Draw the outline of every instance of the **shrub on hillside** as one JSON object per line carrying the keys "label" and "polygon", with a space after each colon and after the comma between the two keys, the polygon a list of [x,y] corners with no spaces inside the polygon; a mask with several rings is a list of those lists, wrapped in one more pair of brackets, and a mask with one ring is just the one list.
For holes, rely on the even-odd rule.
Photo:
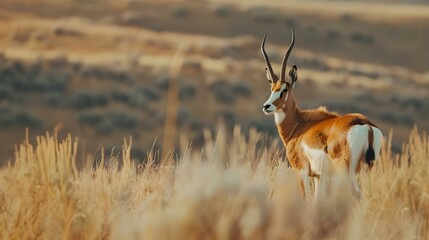
{"label": "shrub on hillside", "polygon": [[340,36],[339,32],[333,29],[328,29],[326,32],[326,36],[330,39],[338,39]]}
{"label": "shrub on hillside", "polygon": [[213,93],[216,99],[216,101],[220,102],[224,104],[230,104],[235,102],[235,96],[231,89],[229,84],[227,84],[227,82],[223,80],[218,80],[220,81],[217,81],[213,84],[209,86],[209,91]]}
{"label": "shrub on hillside", "polygon": [[248,126],[250,128],[254,128],[259,131],[261,132],[265,132],[271,135],[272,136],[278,136],[278,134],[276,126],[274,122],[272,119],[264,118],[260,119],[253,119],[249,121]]}
{"label": "shrub on hillside", "polygon": [[178,110],[177,117],[177,122],[179,126],[183,126],[190,118],[191,120],[191,115],[187,109],[182,106],[180,106]]}
{"label": "shrub on hillside", "polygon": [[203,67],[200,60],[187,60],[189,61],[185,61],[182,68],[184,72],[195,75],[203,72]]}
{"label": "shrub on hillside", "polygon": [[314,34],[319,30],[313,25],[307,25],[309,26],[305,26],[307,27],[305,28],[308,33],[310,34]]}
{"label": "shrub on hillside", "polygon": [[189,124],[190,129],[193,131],[199,131],[203,130],[204,126],[204,124],[198,120],[196,119],[190,119]]}
{"label": "shrub on hillside", "polygon": [[149,100],[154,101],[159,99],[159,91],[158,91],[153,88],[146,85],[139,85],[141,86],[137,86],[136,89],[137,93],[138,93],[142,94],[145,98]]}
{"label": "shrub on hillside", "polygon": [[272,24],[276,22],[277,21],[277,17],[275,17],[280,15],[271,9],[263,7],[256,7],[251,10],[253,17],[254,21],[258,23],[268,24]]}
{"label": "shrub on hillside", "polygon": [[235,94],[239,96],[243,96],[246,97],[251,95],[251,90],[250,85],[243,81],[237,81],[239,82],[233,83],[230,87],[231,91]]}
{"label": "shrub on hillside", "polygon": [[0,116],[10,113],[11,111],[10,107],[6,105],[0,105]]}
{"label": "shrub on hillside", "polygon": [[166,91],[168,88],[169,84],[169,80],[170,80],[168,76],[162,76],[158,77],[155,81],[155,85],[160,89]]}
{"label": "shrub on hillside", "polygon": [[92,112],[86,112],[81,114],[80,114],[78,119],[79,123],[85,125],[89,125],[93,126],[97,125],[101,123],[103,119],[103,117],[101,114]]}
{"label": "shrub on hillside", "polygon": [[138,125],[138,121],[137,120],[134,116],[130,115],[125,112],[119,111],[112,111],[107,113],[106,118],[111,121],[111,122],[115,128],[126,129],[130,129],[134,128]]}
{"label": "shrub on hillside", "polygon": [[340,16],[341,21],[346,22],[350,22],[354,20],[354,17],[347,13],[343,14]]}
{"label": "shrub on hillside", "polygon": [[29,84],[32,77],[26,71],[25,67],[24,66],[21,62],[14,61],[10,61],[4,66],[4,70],[1,71],[2,75],[0,78],[0,85],[3,85],[8,86],[14,89],[15,90],[27,90],[32,88]]}
{"label": "shrub on hillside", "polygon": [[229,6],[220,4],[217,4],[211,7],[211,12],[215,15],[219,17],[225,17],[229,16],[231,11],[230,12]]}
{"label": "shrub on hillside", "polygon": [[152,90],[148,89],[143,89],[139,87],[136,88],[138,89],[126,91],[124,90],[114,90],[111,95],[113,100],[124,103],[125,104],[131,107],[140,108],[140,109],[144,108],[148,108],[149,100],[153,100],[158,98],[158,96],[156,92],[152,92]]}
{"label": "shrub on hillside", "polygon": [[49,92],[44,96],[46,103],[50,106],[59,106],[63,104],[63,99],[64,101],[62,94],[57,92]]}
{"label": "shrub on hillside", "polygon": [[144,119],[140,122],[141,129],[142,128],[144,130],[150,130],[154,128],[156,124],[153,120],[154,119],[146,118]]}
{"label": "shrub on hillside", "polygon": [[403,99],[401,102],[401,107],[409,107],[416,111],[417,111],[421,110],[424,106],[424,102],[420,99],[416,97],[410,97]]}
{"label": "shrub on hillside", "polygon": [[295,20],[291,18],[286,18],[284,21],[284,23],[287,27],[292,28],[296,28],[297,24]]}
{"label": "shrub on hillside", "polygon": [[121,19],[122,23],[125,24],[136,25],[140,25],[144,23],[142,19],[142,16],[140,12],[136,11],[126,11],[126,12],[122,14]]}
{"label": "shrub on hillside", "polygon": [[43,92],[48,91],[63,92],[66,88],[71,77],[68,71],[49,70],[51,71],[44,72],[34,77],[34,79],[28,87],[32,89],[29,90],[34,90]]}
{"label": "shrub on hillside", "polygon": [[164,112],[154,111],[153,111],[151,115],[152,117],[153,115],[152,120],[157,126],[161,126],[164,125],[165,119],[165,114]]}
{"label": "shrub on hillside", "polygon": [[63,55],[61,54],[46,60],[45,61],[45,65],[47,65],[51,70],[55,70],[62,69],[60,70],[67,69],[69,66],[69,62],[67,56],[68,55]]}
{"label": "shrub on hillside", "polygon": [[15,123],[22,125],[26,127],[33,128],[33,129],[36,128],[36,129],[41,127],[42,126],[42,122],[40,119],[28,112],[27,112],[21,111],[23,112],[17,112],[15,115]]}
{"label": "shrub on hillside", "polygon": [[131,100],[130,101],[131,97],[130,94],[127,92],[122,90],[114,89],[111,93],[111,98],[115,101],[121,102],[122,103],[129,104]]}
{"label": "shrub on hillside", "polygon": [[84,34],[78,30],[71,29],[66,27],[67,26],[56,26],[53,31],[54,34],[59,36],[80,37]]}
{"label": "shrub on hillside", "polygon": [[115,90],[117,89],[113,90],[111,94],[111,98],[115,101],[119,102],[131,107],[134,105],[135,101],[134,97],[131,91],[121,90]]}
{"label": "shrub on hillside", "polygon": [[407,115],[403,115],[399,118],[401,123],[406,125],[411,126],[415,124],[415,120],[413,115],[405,114]]}
{"label": "shrub on hillside", "polygon": [[17,61],[7,64],[1,72],[0,85],[7,86],[15,90],[20,91],[34,91],[38,92],[51,91],[63,91],[66,87],[71,76],[70,72],[68,70],[64,70],[50,69],[45,71],[41,71],[36,63],[32,64],[28,63],[23,63]]}
{"label": "shrub on hillside", "polygon": [[353,68],[349,71],[351,75],[360,76],[368,77],[369,78],[374,79],[379,78],[381,74],[379,72],[373,71],[365,71],[358,67],[354,68]]}
{"label": "shrub on hillside", "polygon": [[111,65],[108,67],[102,66],[82,65],[80,68],[80,74],[84,77],[90,78],[93,77],[93,78],[105,81],[106,80],[110,80],[118,82],[131,82],[132,80],[131,75],[121,67],[119,66]]}
{"label": "shrub on hillside", "polygon": [[[115,25],[119,24],[120,21],[119,21],[118,17],[114,16],[104,16],[99,19],[98,20],[99,23],[107,25]],[[126,21],[125,19],[124,21]]]}
{"label": "shrub on hillside", "polygon": [[8,127],[12,125],[14,123],[15,119],[13,114],[10,108],[11,107],[5,106],[0,106],[0,127]]}
{"label": "shrub on hillside", "polygon": [[180,100],[190,100],[194,99],[194,98],[196,94],[196,87],[194,85],[188,84],[182,84],[180,85],[179,94]]}
{"label": "shrub on hillside", "polygon": [[235,113],[233,111],[229,110],[223,110],[216,113],[216,119],[222,121],[230,126],[231,126],[235,125],[237,121],[237,117]]}
{"label": "shrub on hillside", "polygon": [[306,67],[304,68],[309,68],[322,71],[326,71],[330,70],[329,66],[323,61],[317,58],[296,58],[296,60],[292,62],[294,62],[299,66]]}
{"label": "shrub on hillside", "polygon": [[171,14],[175,17],[180,19],[188,17],[190,11],[183,6],[177,5],[176,6],[172,6],[172,8],[170,10]]}
{"label": "shrub on hillside", "polygon": [[0,85],[0,102],[3,101],[11,101],[13,98],[14,93],[11,87],[10,86]]}
{"label": "shrub on hillside", "polygon": [[382,121],[390,123],[398,123],[399,120],[396,114],[390,111],[384,111],[379,114],[379,117]]}
{"label": "shrub on hillside", "polygon": [[70,103],[73,108],[80,110],[95,107],[101,106],[105,106],[109,103],[109,99],[105,94],[84,90],[83,90],[76,92],[72,97]]}
{"label": "shrub on hillside", "polygon": [[0,109],[0,127],[8,127],[13,125],[17,125],[31,128],[32,129],[39,129],[43,126],[43,122],[36,116],[31,113],[32,112],[22,111],[15,111],[8,106],[1,106]]}
{"label": "shrub on hillside", "polygon": [[223,50],[225,56],[231,57],[235,59],[239,59],[243,57],[245,51],[242,46],[228,45],[224,47]]}
{"label": "shrub on hillside", "polygon": [[144,109],[148,107],[148,102],[149,102],[145,96],[137,92],[132,95],[131,96],[129,104],[132,108],[133,107],[140,109]]}
{"label": "shrub on hillside", "polygon": [[231,104],[235,102],[235,96],[231,89],[229,88],[225,88],[221,89],[218,89],[218,90],[214,92],[216,100],[221,103],[226,104]]}
{"label": "shrub on hillside", "polygon": [[374,42],[374,37],[368,34],[361,33],[359,32],[355,32],[350,35],[351,42],[352,41],[356,43],[366,44],[370,44]]}
{"label": "shrub on hillside", "polygon": [[96,129],[95,127],[97,133],[104,135],[111,133],[114,129],[114,127],[113,122],[106,118],[104,118],[100,123],[96,125]]}

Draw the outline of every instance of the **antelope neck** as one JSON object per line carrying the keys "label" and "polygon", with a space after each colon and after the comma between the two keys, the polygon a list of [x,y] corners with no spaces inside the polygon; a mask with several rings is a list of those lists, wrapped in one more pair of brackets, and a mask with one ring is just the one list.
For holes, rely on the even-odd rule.
{"label": "antelope neck", "polygon": [[295,110],[287,113],[286,113],[283,108],[283,113],[285,116],[282,122],[280,123],[276,123],[277,128],[280,136],[284,144],[285,145],[286,145],[292,136],[294,131],[297,126],[299,122],[299,118],[298,113],[296,108]]}

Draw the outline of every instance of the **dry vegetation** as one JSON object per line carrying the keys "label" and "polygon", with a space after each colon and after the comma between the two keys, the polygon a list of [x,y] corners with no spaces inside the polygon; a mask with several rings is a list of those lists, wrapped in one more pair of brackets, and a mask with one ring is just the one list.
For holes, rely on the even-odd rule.
{"label": "dry vegetation", "polygon": [[198,154],[192,155],[187,146],[180,157],[165,157],[159,164],[155,164],[156,154],[149,155],[144,164],[136,164],[130,157],[130,142],[125,141],[121,156],[102,156],[98,159],[92,159],[95,163],[81,169],[76,168],[77,141],[70,136],[63,139],[48,134],[37,138],[37,144],[31,144],[28,139],[16,148],[15,160],[0,169],[0,228],[3,239],[234,239],[427,239],[429,235],[429,144],[427,135],[413,131],[401,155],[392,155],[389,144],[385,144],[384,148],[373,169],[361,173],[359,177],[363,192],[360,202],[351,198],[345,178],[338,176],[332,178],[329,200],[313,206],[302,199],[292,171],[280,157],[273,142],[261,144],[256,131],[251,131],[247,139],[237,126],[232,137],[227,137],[222,127],[213,139],[207,131],[204,149]]}

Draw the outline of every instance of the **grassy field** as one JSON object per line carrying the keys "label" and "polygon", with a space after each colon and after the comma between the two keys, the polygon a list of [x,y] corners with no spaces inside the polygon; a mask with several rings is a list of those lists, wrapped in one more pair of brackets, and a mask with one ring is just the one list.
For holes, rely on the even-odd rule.
{"label": "grassy field", "polygon": [[359,176],[362,189],[361,200],[352,199],[346,177],[336,175],[330,179],[330,194],[327,200],[313,205],[310,199],[302,199],[294,175],[272,142],[260,142],[257,131],[251,131],[247,139],[237,126],[232,136],[228,138],[223,127],[211,138],[208,133],[201,154],[193,154],[185,144],[180,157],[172,153],[160,160],[156,152],[151,153],[144,164],[138,164],[130,158],[131,141],[125,138],[121,156],[102,155],[89,160],[88,164],[80,169],[76,167],[77,140],[70,136],[59,140],[56,134],[40,136],[34,145],[27,139],[16,148],[15,159],[0,169],[0,226],[2,239],[207,239],[427,239],[429,235],[429,137],[413,130],[401,155],[393,155],[390,149],[390,139],[386,139],[382,152],[371,171],[362,171]]}

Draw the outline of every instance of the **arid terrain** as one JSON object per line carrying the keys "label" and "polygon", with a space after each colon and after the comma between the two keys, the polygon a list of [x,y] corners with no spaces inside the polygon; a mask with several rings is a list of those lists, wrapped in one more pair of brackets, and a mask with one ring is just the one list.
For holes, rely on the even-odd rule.
{"label": "arid terrain", "polygon": [[185,135],[197,150],[202,145],[204,128],[214,130],[220,118],[230,127],[239,124],[245,129],[254,128],[275,138],[277,134],[272,118],[262,114],[261,106],[270,93],[264,74],[264,63],[258,48],[264,33],[268,34],[267,48],[276,69],[290,40],[290,28],[296,31],[296,44],[289,63],[299,65],[299,82],[296,93],[299,106],[304,109],[325,105],[330,110],[341,113],[358,112],[365,114],[387,134],[393,130],[393,148],[398,151],[415,123],[422,131],[429,128],[428,60],[429,42],[429,7],[424,5],[407,5],[309,1],[304,3],[276,1],[238,1],[234,4],[224,1],[20,1],[3,0],[0,12],[0,98],[1,157],[3,161],[12,157],[14,145],[24,137],[24,131],[27,126],[32,136],[57,127],[62,129],[60,133],[72,132],[81,139],[81,159],[95,154],[102,146],[109,150],[120,149],[123,137],[134,136],[133,156],[142,159],[152,146],[159,147],[162,142],[171,59],[181,44],[186,46],[185,61],[179,77],[178,135]]}
{"label": "arid terrain", "polygon": [[[423,0],[289,1],[265,0],[156,0],[0,0],[0,239],[7,239],[327,239],[429,239],[429,91],[429,5]],[[338,174],[326,176],[328,197],[315,202],[312,195],[303,196],[293,170],[289,165],[272,117],[263,115],[262,106],[270,93],[260,49],[263,34],[269,35],[266,48],[277,72],[291,37],[291,27],[296,32],[296,43],[288,63],[298,65],[299,75],[295,95],[301,109],[323,106],[339,113],[359,112],[368,116],[384,133],[383,147],[372,168],[363,167],[357,178],[362,191],[360,198],[352,195],[349,177]]]}

